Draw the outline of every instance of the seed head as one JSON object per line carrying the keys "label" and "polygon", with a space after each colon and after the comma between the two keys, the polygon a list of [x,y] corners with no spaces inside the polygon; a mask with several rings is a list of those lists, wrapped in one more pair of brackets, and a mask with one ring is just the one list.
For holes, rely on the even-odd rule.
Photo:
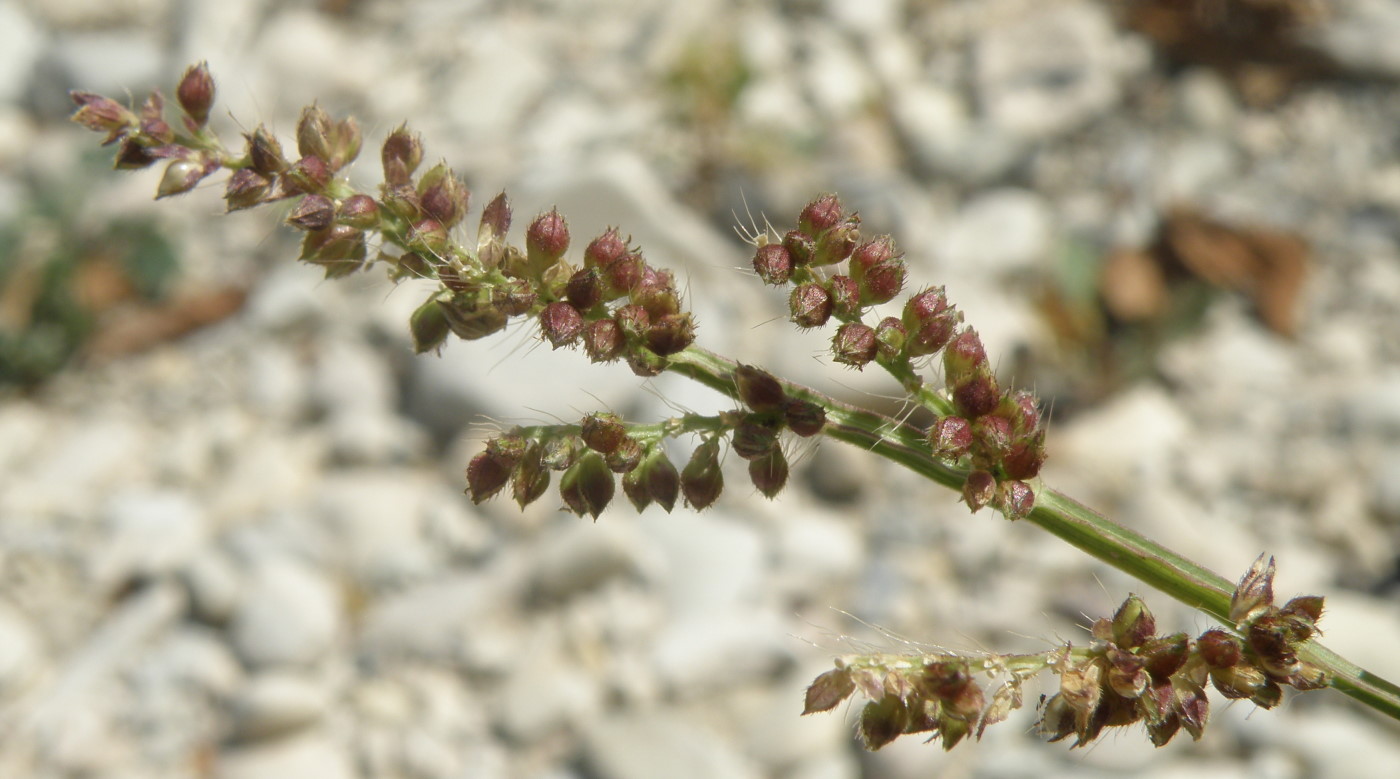
{"label": "seed head", "polygon": [[875,329],[858,322],[849,322],[842,325],[837,331],[832,342],[833,359],[836,362],[860,368],[872,361],[876,357],[878,346]]}
{"label": "seed head", "polygon": [[586,452],[561,476],[560,492],[569,510],[580,516],[591,515],[595,521],[614,496],[616,487],[614,477],[601,455],[595,452]]}
{"label": "seed head", "polygon": [[272,189],[272,182],[250,167],[240,169],[234,172],[228,181],[224,197],[229,211],[234,211],[258,205],[265,201]]}
{"label": "seed head", "polygon": [[604,454],[612,453],[627,436],[626,428],[617,415],[609,412],[599,412],[584,416],[581,425],[581,436],[585,444],[594,450]]}
{"label": "seed head", "polygon": [[569,303],[581,311],[587,311],[600,303],[603,299],[603,284],[602,279],[597,269],[593,267],[586,267],[575,272],[570,278],[565,289],[565,296]]}
{"label": "seed head", "polygon": [[583,332],[583,340],[586,352],[591,361],[601,363],[617,360],[626,345],[626,340],[619,325],[612,319],[601,319],[588,323]]}
{"label": "seed head", "polygon": [[579,311],[567,303],[555,302],[545,307],[539,316],[542,331],[555,349],[572,344],[579,336],[583,329],[584,321]]}
{"label": "seed head", "polygon": [[551,478],[550,471],[542,461],[543,447],[537,442],[532,441],[527,446],[525,451],[516,467],[512,485],[514,500],[522,509],[539,498],[547,491]]}
{"label": "seed head", "polygon": [[995,501],[997,508],[1003,512],[1007,519],[1014,520],[1022,519],[1028,517],[1034,506],[1035,498],[1033,489],[1025,482],[1018,480],[1011,479],[1000,482],[997,486]]}
{"label": "seed head", "polygon": [[425,173],[421,178],[418,185],[418,192],[420,207],[424,215],[436,220],[449,230],[461,220],[469,207],[470,193],[465,184],[445,163],[439,163]]}
{"label": "seed head", "polygon": [[786,233],[781,245],[788,251],[793,266],[804,266],[810,264],[816,250],[816,243],[814,239],[802,232],[796,230]]}
{"label": "seed head", "polygon": [[287,218],[287,223],[301,230],[321,230],[330,226],[335,217],[335,204],[331,199],[323,195],[313,194],[302,197]]}
{"label": "seed head", "polygon": [[193,189],[210,171],[202,160],[197,158],[174,159],[166,168],[158,187],[156,198],[159,199],[185,193]]}
{"label": "seed head", "polygon": [[972,424],[965,418],[950,415],[938,418],[930,428],[928,437],[934,456],[956,460],[968,454],[973,442]]}
{"label": "seed head", "polygon": [[748,470],[750,478],[755,487],[767,498],[774,498],[784,488],[789,476],[789,466],[781,448],[774,446],[765,455],[750,460]]}
{"label": "seed head", "polygon": [[415,353],[420,354],[440,348],[450,331],[446,317],[437,300],[437,292],[410,315],[410,330],[414,343]]}
{"label": "seed head", "polygon": [[797,286],[790,295],[789,304],[792,322],[803,328],[813,328],[822,326],[830,319],[833,308],[832,295],[821,285],[810,281]]}
{"label": "seed head", "polygon": [[770,243],[758,248],[753,259],[753,267],[760,279],[766,284],[779,286],[787,283],[791,276],[793,265],[793,259],[788,249],[781,244]]}
{"label": "seed head", "polygon": [[70,120],[91,130],[110,133],[105,143],[110,143],[125,133],[138,126],[139,120],[135,113],[115,100],[93,93],[73,90],[70,95],[77,108],[71,116]]}
{"label": "seed head", "polygon": [[512,220],[512,214],[506,194],[502,191],[490,201],[483,210],[479,227],[478,236],[479,248],[484,248],[489,244],[503,240],[508,233]]}
{"label": "seed head", "polygon": [[214,100],[215,86],[205,62],[201,62],[186,69],[176,89],[176,97],[182,109],[193,124],[192,131],[202,127],[208,120],[209,112]]}
{"label": "seed head", "polygon": [[526,233],[527,258],[530,268],[536,273],[540,273],[559,262],[569,246],[570,236],[566,221],[555,208],[540,215],[528,226]]}
{"label": "seed head", "polygon": [[402,125],[386,137],[381,152],[381,156],[386,186],[390,188],[411,186],[412,175],[421,163],[423,154],[421,138],[409,132],[406,125]]}
{"label": "seed head", "polygon": [[297,124],[296,135],[299,154],[303,157],[317,157],[328,161],[332,155],[330,136],[331,122],[329,115],[317,105],[313,104],[304,108]]}
{"label": "seed head", "polygon": [[784,403],[784,420],[793,433],[802,437],[810,437],[821,432],[825,424],[825,411],[821,406],[806,400],[790,399]]}
{"label": "seed head", "polygon": [[814,239],[826,231],[840,224],[845,217],[842,206],[836,195],[832,194],[823,194],[811,202],[800,212],[798,222],[800,230],[806,235]]}
{"label": "seed head", "polygon": [[719,443],[717,439],[703,441],[695,450],[680,476],[680,487],[687,501],[694,509],[701,510],[707,508],[717,500],[723,489],[723,478],[719,463]]}
{"label": "seed head", "polygon": [[974,470],[968,474],[963,489],[963,499],[974,513],[989,504],[996,498],[997,484],[995,477],[989,472],[984,470]]}
{"label": "seed head", "polygon": [[862,310],[859,287],[851,277],[843,275],[835,275],[828,280],[827,285],[832,301],[834,315],[843,318],[858,317]]}
{"label": "seed head", "polygon": [[746,460],[753,461],[764,457],[777,447],[777,435],[780,429],[770,421],[758,415],[749,415],[734,429],[731,439],[731,445],[735,453]]}
{"label": "seed head", "polygon": [[627,254],[628,250],[626,242],[622,239],[617,229],[609,227],[605,232],[592,240],[585,249],[584,256],[584,264],[586,268],[606,268]]}
{"label": "seed head", "polygon": [[734,371],[734,381],[740,400],[752,410],[761,413],[781,410],[785,400],[785,394],[780,383],[772,374],[752,366],[742,365]]}
{"label": "seed head", "polygon": [[652,351],[661,356],[668,356],[682,351],[694,341],[694,326],[690,314],[673,314],[654,318],[646,336],[646,345]]}

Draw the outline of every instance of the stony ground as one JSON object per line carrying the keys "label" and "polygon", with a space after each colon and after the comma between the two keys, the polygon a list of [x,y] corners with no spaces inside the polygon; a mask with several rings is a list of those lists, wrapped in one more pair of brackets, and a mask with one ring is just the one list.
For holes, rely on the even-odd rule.
{"label": "stony ground", "polygon": [[[1383,777],[1400,763],[1400,729],[1328,692],[1295,697],[1274,713],[1217,700],[1206,738],[1155,750],[1134,730],[1076,752],[1036,737],[1030,710],[950,753],[913,741],[862,754],[842,713],[799,719],[801,689],[838,654],[861,649],[1032,650],[1083,637],[1088,616],[1108,613],[1135,585],[1032,527],[968,513],[947,494],[839,445],[800,446],[799,484],[772,503],[736,485],[706,514],[608,511],[595,525],[541,504],[472,506],[461,494],[463,466],[489,431],[522,420],[572,419],[601,407],[641,420],[728,402],[669,376],[642,383],[626,370],[543,349],[528,328],[414,359],[403,322],[424,292],[367,274],[334,284],[292,261],[294,240],[269,212],[222,217],[217,185],[153,207],[154,174],[115,174],[78,161],[95,140],[64,122],[66,89],[119,93],[169,86],[187,63],[207,58],[221,88],[218,127],[231,134],[262,121],[286,135],[305,102],[360,116],[371,139],[406,119],[484,196],[506,187],[523,215],[557,203],[579,237],[615,223],[686,280],[705,346],[888,409],[891,384],[827,364],[822,335],[796,333],[782,321],[782,300],[744,271],[748,250],[731,228],[763,217],[785,224],[813,193],[836,190],[874,229],[894,232],[920,282],[945,284],[1011,374],[1028,375],[1058,406],[1048,481],[1232,578],[1263,550],[1279,557],[1281,592],[1327,595],[1326,643],[1383,676],[1400,676],[1400,193],[1395,4],[1351,0],[1297,36],[1341,64],[1327,79],[1297,81],[1167,62],[1147,38],[1118,26],[1108,4],[1083,0],[802,1],[354,2],[0,1],[0,220],[22,219],[35,180],[87,192],[83,222],[153,213],[183,250],[185,288],[247,286],[247,304],[223,322],[125,358],[88,361],[30,393],[0,396],[0,775],[55,777],[763,777],[1065,776]],[[1110,248],[1144,248],[1179,204],[1220,220],[1297,234],[1312,250],[1288,337],[1266,327],[1247,294],[1215,295],[1197,323],[1147,355],[1147,370],[1098,392],[1068,370],[1094,361],[1046,312],[1044,280],[1089,271]],[[1165,627],[1201,631],[1206,618],[1145,592]]]}

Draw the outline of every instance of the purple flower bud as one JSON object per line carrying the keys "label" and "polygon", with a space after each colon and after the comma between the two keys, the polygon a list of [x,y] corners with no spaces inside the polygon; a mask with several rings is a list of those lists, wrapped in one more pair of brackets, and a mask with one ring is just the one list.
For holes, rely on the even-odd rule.
{"label": "purple flower bud", "polygon": [[95,131],[110,133],[106,143],[109,143],[124,133],[136,127],[139,121],[135,113],[116,101],[94,93],[73,90],[69,95],[77,107],[69,120]]}
{"label": "purple flower bud", "polygon": [[719,462],[719,443],[717,439],[711,439],[703,442],[696,448],[687,464],[681,473],[680,482],[681,490],[689,504],[697,510],[702,510],[713,504],[722,492],[723,486],[723,478]]}
{"label": "purple flower bud", "polygon": [[436,220],[449,230],[461,220],[469,207],[470,193],[462,180],[455,175],[445,163],[439,163],[425,173],[421,178],[417,188],[421,211],[428,217]]}
{"label": "purple flower bud", "polygon": [[956,460],[964,456],[968,453],[973,441],[972,425],[968,420],[958,416],[944,416],[938,418],[930,428],[928,436],[934,456]]}
{"label": "purple flower bud", "polygon": [[748,467],[750,478],[755,487],[766,497],[772,499],[784,488],[789,476],[789,470],[788,463],[781,449],[775,446],[764,455],[750,460]]}
{"label": "purple flower bud", "polygon": [[984,371],[962,378],[951,385],[954,407],[960,415],[972,419],[991,413],[997,407],[1000,397],[998,386],[994,377],[988,372]]}
{"label": "purple flower bud", "polygon": [[777,286],[786,284],[791,277],[793,266],[793,260],[789,251],[780,244],[769,243],[758,248],[753,259],[753,266],[756,273],[764,283]]}
{"label": "purple flower bud", "polygon": [[1034,507],[1035,498],[1033,489],[1026,483],[1018,480],[1007,480],[1000,483],[997,488],[996,507],[1001,510],[1005,517],[1010,520],[1016,520],[1023,519],[1028,516]]}
{"label": "purple flower bud", "polygon": [[895,359],[902,353],[906,339],[906,331],[900,319],[893,317],[886,317],[879,322],[876,328],[877,352],[880,357],[889,360]]}
{"label": "purple flower bud", "polygon": [[410,315],[410,330],[414,344],[415,353],[420,354],[440,348],[450,331],[446,316],[437,301],[437,292]]}
{"label": "purple flower bud", "polygon": [[643,455],[643,450],[639,442],[630,437],[624,437],[616,448],[606,455],[606,463],[611,471],[621,474],[627,474],[637,468]]}
{"label": "purple flower bud", "polygon": [[680,492],[680,477],[675,467],[666,457],[663,451],[658,448],[652,450],[644,456],[642,462],[623,479],[624,489],[638,511],[642,510],[653,501],[669,514],[673,509]]}
{"label": "purple flower bud", "polygon": [[1010,423],[1003,417],[987,414],[973,419],[971,428],[975,447],[978,455],[992,462],[1000,462],[1011,447]]}
{"label": "purple flower bud", "polygon": [[512,220],[512,215],[508,200],[505,193],[501,192],[490,201],[483,210],[478,233],[478,240],[479,246],[484,246],[492,242],[503,240],[508,233]]}
{"label": "purple flower bud", "polygon": [[606,412],[600,412],[587,415],[583,419],[581,425],[581,437],[585,444],[596,451],[607,454],[615,450],[627,436],[626,428],[617,415]]}
{"label": "purple flower bud", "polygon": [[807,690],[805,696],[803,715],[832,710],[855,691],[855,685],[849,668],[838,668],[826,672],[817,677]]}
{"label": "purple flower bud", "polygon": [[583,329],[584,321],[577,309],[567,303],[555,302],[546,306],[539,316],[542,331],[555,349],[572,344],[578,337]]}
{"label": "purple flower bud", "polygon": [[302,158],[282,177],[283,190],[290,194],[303,193],[313,193],[322,191],[330,181],[333,174],[325,160],[319,157],[307,156]]}
{"label": "purple flower bud", "polygon": [[500,309],[503,314],[509,317],[522,315],[528,313],[536,304],[538,297],[532,285],[523,279],[509,279],[503,284],[497,285],[492,292],[492,304]]}
{"label": "purple flower bud", "polygon": [[448,301],[441,302],[443,311],[454,334],[465,340],[476,340],[494,334],[506,326],[508,318],[501,310],[491,303],[489,295],[456,294]]}
{"label": "purple flower bud", "polygon": [[584,254],[584,264],[586,268],[592,268],[605,269],[628,253],[626,242],[621,237],[616,228],[609,227],[605,232],[591,241],[586,248]]}
{"label": "purple flower bud", "polygon": [[286,219],[287,223],[296,228],[307,231],[322,230],[330,226],[335,216],[335,204],[330,198],[323,195],[315,194],[303,196]]}
{"label": "purple flower bud", "polygon": [[798,222],[800,231],[815,239],[822,233],[841,223],[845,216],[839,200],[835,194],[823,194],[810,203],[800,212]]}
{"label": "purple flower bud", "polygon": [[182,109],[193,121],[196,127],[201,127],[206,123],[214,100],[215,88],[214,82],[208,70],[206,62],[200,62],[186,70],[176,89],[176,97]]}
{"label": "purple flower bud", "polygon": [[860,277],[856,277],[860,288],[860,297],[863,304],[870,305],[884,303],[896,297],[902,289],[907,276],[907,269],[902,258],[892,258],[870,268]]}
{"label": "purple flower bud", "polygon": [[645,339],[651,325],[651,318],[644,308],[638,305],[629,304],[617,308],[614,312],[614,317],[627,340],[635,342]]}
{"label": "purple flower bud", "polygon": [[362,148],[362,135],[358,122],[352,117],[348,117],[331,125],[329,138],[330,150],[329,162],[333,170],[339,170],[357,158]]}
{"label": "purple flower bud", "polygon": [[646,277],[648,269],[644,260],[640,254],[634,252],[625,254],[605,266],[600,266],[605,284],[607,299],[613,299],[629,294],[641,284]]}
{"label": "purple flower bud", "polygon": [[780,382],[770,373],[748,365],[741,365],[734,371],[734,380],[739,399],[755,412],[762,413],[777,411],[783,409],[785,394]]}
{"label": "purple flower bud", "polygon": [[413,224],[409,231],[407,243],[410,249],[426,255],[438,257],[445,255],[449,239],[447,228],[441,223],[434,219],[424,218]]}
{"label": "purple flower bud", "polygon": [[793,267],[809,265],[816,251],[816,243],[813,238],[799,231],[794,230],[786,233],[781,246],[788,251]]}
{"label": "purple flower bud", "polygon": [[968,474],[963,487],[963,499],[974,513],[989,504],[996,498],[997,484],[995,477],[989,472],[984,470],[974,470]]}
{"label": "purple flower bud", "polygon": [[591,515],[595,521],[602,511],[611,501],[615,493],[615,481],[602,456],[594,452],[586,452],[561,476],[560,493],[570,511],[580,516]]}
{"label": "purple flower bud", "polygon": [[806,400],[789,399],[784,405],[784,420],[793,433],[802,437],[810,437],[821,432],[825,424],[825,411],[821,406]]}
{"label": "purple flower bud", "polygon": [[406,125],[402,125],[386,137],[381,153],[385,182],[388,187],[410,186],[412,175],[422,161],[423,151],[421,139],[416,135],[410,133]]}
{"label": "purple flower bud", "polygon": [[119,142],[118,150],[114,160],[114,168],[120,170],[135,170],[147,168],[166,156],[166,149],[174,151],[175,147],[163,147],[153,148],[141,142],[138,138],[128,135]]}
{"label": "purple flower bud", "polygon": [[956,326],[961,320],[961,313],[948,306],[943,288],[932,288],[919,293],[910,298],[905,306],[902,319],[909,335],[907,348],[910,356],[915,357],[934,353],[943,348],[953,336]]}
{"label": "purple flower bud", "polygon": [[570,236],[566,221],[554,208],[548,212],[540,215],[527,227],[526,238],[527,255],[530,268],[537,274],[554,265],[562,258],[570,243]]}
{"label": "purple flower bud", "polygon": [[642,512],[649,506],[652,501],[644,480],[645,468],[641,464],[624,475],[621,481],[624,494],[633,505],[637,512]]}
{"label": "purple flower bud", "polygon": [[652,323],[646,334],[646,345],[652,351],[661,356],[668,356],[682,351],[694,341],[694,326],[690,314],[671,314],[652,319]]}
{"label": "purple flower bud", "polygon": [[504,436],[487,442],[487,448],[472,459],[467,469],[468,493],[477,505],[495,495],[509,480],[515,466],[525,452],[525,442],[516,436]]}
{"label": "purple flower bud", "polygon": [[565,292],[565,297],[570,304],[581,311],[588,311],[601,302],[603,297],[603,283],[597,268],[586,267],[572,274],[567,284]]}
{"label": "purple flower bud", "polygon": [[819,266],[841,262],[850,257],[860,240],[859,218],[853,214],[841,224],[822,233],[817,239],[815,248],[810,261],[811,265]]}
{"label": "purple flower bud", "polygon": [[844,275],[834,275],[827,282],[827,288],[830,293],[833,306],[833,314],[840,318],[852,318],[860,316],[862,310],[859,288],[854,279]]}
{"label": "purple flower bud", "polygon": [[170,144],[175,140],[175,132],[164,119],[159,116],[142,120],[140,127],[140,133],[147,142],[152,142],[159,145]]}
{"label": "purple flower bud", "polygon": [[229,211],[234,211],[258,205],[264,202],[271,190],[272,182],[251,168],[243,168],[234,172],[228,181],[224,197]]}
{"label": "purple flower bud", "polygon": [[832,342],[833,359],[837,362],[860,368],[874,359],[877,353],[877,343],[874,329],[860,322],[849,322],[842,325],[837,331]]}
{"label": "purple flower bud", "polygon": [[832,295],[821,285],[812,281],[796,286],[790,295],[789,304],[792,322],[803,328],[813,328],[822,326],[830,319],[833,309]]}
{"label": "purple flower bud", "polygon": [[542,496],[547,490],[551,479],[550,472],[542,460],[543,447],[537,442],[532,441],[527,446],[524,454],[516,467],[512,485],[514,498],[518,505],[522,509]]}
{"label": "purple flower bud", "polygon": [[158,187],[156,198],[160,199],[190,191],[210,172],[203,161],[197,158],[184,158],[174,160],[167,166]]}
{"label": "purple flower bud", "polygon": [[1009,452],[1002,457],[1001,462],[1004,471],[1009,478],[1024,480],[1034,478],[1039,472],[1047,457],[1044,444],[1044,430],[1033,435],[1014,441]]}
{"label": "purple flower bud", "polygon": [[1156,625],[1154,617],[1141,597],[1131,594],[1121,605],[1115,614],[1111,623],[1113,643],[1124,649],[1130,649],[1142,646],[1150,639],[1156,635]]}
{"label": "purple flower bud", "polygon": [[342,201],[337,216],[339,222],[365,231],[379,226],[380,216],[380,209],[378,204],[371,196],[363,194],[355,194]]}
{"label": "purple flower bud", "polygon": [[951,386],[964,378],[988,370],[988,360],[979,336],[973,328],[964,328],[948,345],[944,353],[944,368],[948,382]]}
{"label": "purple flower bud", "polygon": [[1239,639],[1220,629],[1211,629],[1202,634],[1197,640],[1197,651],[1201,658],[1212,668],[1227,668],[1240,663],[1243,658],[1243,647]]}
{"label": "purple flower bud", "polygon": [[777,447],[778,427],[768,420],[753,415],[746,418],[734,428],[731,438],[731,445],[735,453],[746,460],[754,460],[765,456]]}
{"label": "purple flower bud", "polygon": [[610,362],[616,360],[621,354],[626,344],[626,340],[619,325],[612,319],[601,319],[589,323],[582,334],[586,352],[592,362]]}
{"label": "purple flower bud", "polygon": [[644,308],[653,321],[666,316],[680,313],[680,303],[672,274],[668,271],[662,271],[647,267],[644,271],[640,280],[630,291],[629,299],[632,304],[639,305]]}
{"label": "purple flower bud", "polygon": [[331,121],[327,113],[316,104],[312,104],[303,108],[296,130],[298,153],[303,157],[318,157],[324,160],[329,160],[332,154],[329,136]]}
{"label": "purple flower bud", "polygon": [[260,125],[251,135],[246,135],[248,160],[253,170],[268,178],[276,177],[290,166],[284,157],[280,143],[266,128]]}

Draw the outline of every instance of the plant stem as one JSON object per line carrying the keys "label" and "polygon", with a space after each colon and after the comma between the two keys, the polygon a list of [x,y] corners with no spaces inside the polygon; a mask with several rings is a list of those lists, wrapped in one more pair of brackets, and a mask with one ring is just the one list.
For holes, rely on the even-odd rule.
{"label": "plant stem", "polygon": [[[1038,482],[1036,504],[1027,520],[1064,540],[1075,547],[1194,608],[1199,609],[1230,625],[1229,613],[1233,582],[1118,524],[1057,491]],[[825,435],[863,448],[951,489],[962,489],[965,474],[933,458],[919,430],[888,417],[841,402],[815,390],[779,379],[788,396],[820,404],[828,415]],[[1301,659],[1324,670],[1330,686],[1371,708],[1400,721],[1400,687],[1348,661],[1314,640],[1302,648]],[[672,358],[668,369],[693,379],[730,397],[736,394],[731,376],[739,363],[693,345]]]}

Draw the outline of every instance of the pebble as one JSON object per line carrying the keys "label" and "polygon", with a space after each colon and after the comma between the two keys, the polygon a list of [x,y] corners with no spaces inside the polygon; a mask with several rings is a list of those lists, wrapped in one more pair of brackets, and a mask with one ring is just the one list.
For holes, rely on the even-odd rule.
{"label": "pebble", "polygon": [[93,577],[107,588],[117,587],[126,582],[173,572],[181,568],[199,552],[208,533],[207,520],[201,508],[192,496],[182,491],[129,488],[110,497],[102,510],[105,538],[93,563]]}
{"label": "pebble", "polygon": [[20,3],[13,0],[4,0],[0,5],[0,104],[14,104],[23,96],[30,84],[29,77],[45,44],[45,34],[30,18]]}
{"label": "pebble", "polygon": [[670,718],[639,712],[629,715],[610,717],[599,721],[589,730],[584,739],[584,761],[590,774],[618,779],[646,779],[662,775],[676,779],[744,779],[763,775],[760,769],[740,755],[719,736],[705,728],[688,725]]}
{"label": "pebble", "polygon": [[40,640],[24,615],[7,603],[0,601],[0,701],[10,698],[22,690],[40,668],[41,648]]}
{"label": "pebble", "polygon": [[229,629],[230,639],[242,658],[253,667],[308,666],[322,659],[334,644],[341,629],[342,611],[340,596],[324,575],[303,563],[284,558],[260,560],[248,574],[246,588],[230,620]]}
{"label": "pebble", "polygon": [[214,772],[216,779],[269,779],[273,777],[316,777],[320,779],[352,779],[356,773],[341,744],[328,734],[313,731],[296,737],[254,743],[220,751]]}
{"label": "pebble", "polygon": [[234,729],[237,738],[244,741],[257,741],[280,737],[308,728],[317,722],[326,710],[328,702],[326,693],[322,686],[304,677],[293,673],[275,671],[253,675],[248,679],[232,702]]}
{"label": "pebble", "polygon": [[1052,233],[1051,215],[1044,199],[1027,189],[991,189],[967,203],[956,218],[942,243],[940,255],[943,263],[956,271],[965,273],[971,270],[993,277],[1002,277],[1025,272],[1046,262]]}

